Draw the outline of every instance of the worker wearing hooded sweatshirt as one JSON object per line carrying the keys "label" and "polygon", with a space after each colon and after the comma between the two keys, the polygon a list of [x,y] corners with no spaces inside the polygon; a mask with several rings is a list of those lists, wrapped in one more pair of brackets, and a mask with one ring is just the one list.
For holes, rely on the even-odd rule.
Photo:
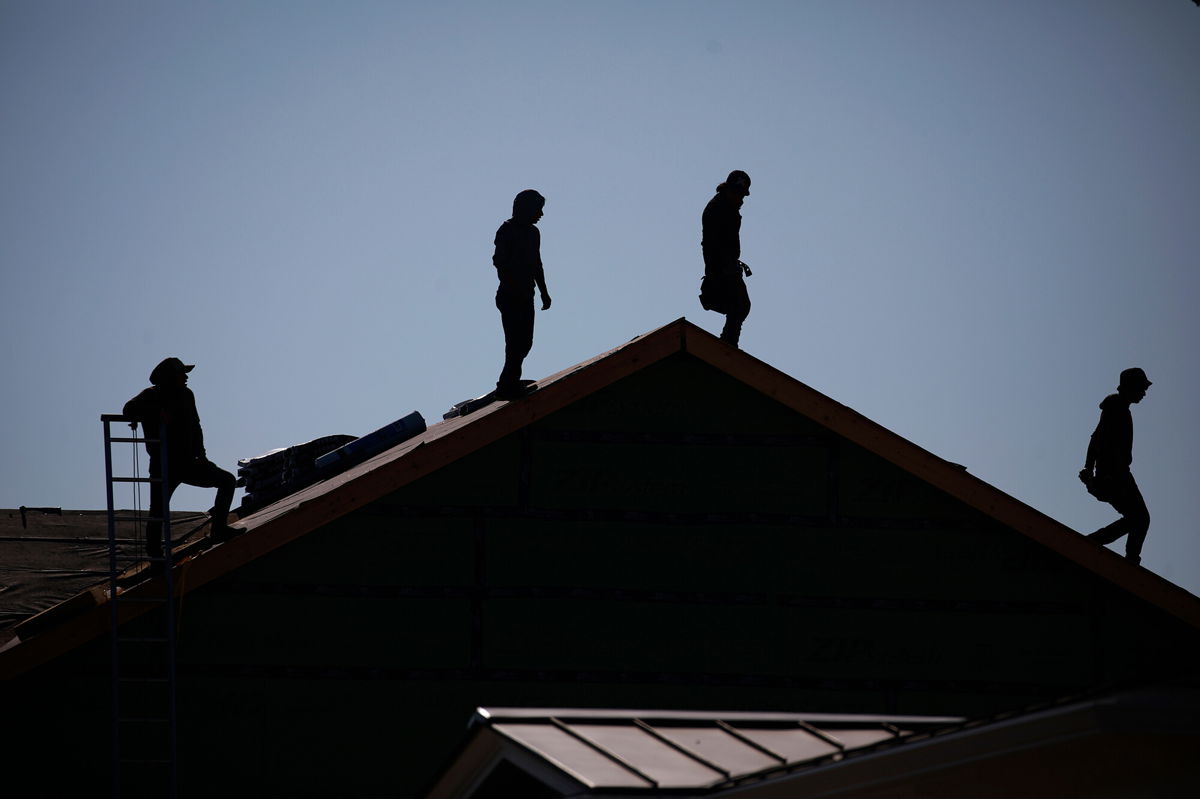
{"label": "worker wearing hooded sweatshirt", "polygon": [[1092,494],[1102,501],[1109,503],[1121,514],[1121,518],[1088,536],[1102,545],[1110,543],[1127,534],[1126,559],[1136,565],[1140,562],[1140,555],[1150,522],[1148,509],[1131,472],[1133,440],[1133,425],[1130,405],[1142,401],[1151,382],[1141,368],[1129,368],[1120,373],[1117,393],[1107,396],[1100,405],[1102,415],[1090,439],[1084,467],[1079,476]]}
{"label": "worker wearing hooded sweatshirt", "polygon": [[[165,464],[168,499],[180,484],[217,488],[215,504],[210,511],[211,523],[209,538],[212,543],[224,542],[234,534],[227,523],[237,478],[207,459],[194,393],[187,387],[188,374],[194,367],[175,357],[169,357],[160,362],[150,374],[151,385],[125,404],[123,414],[142,424],[149,456],[149,477],[162,480]],[[147,548],[150,558],[164,557],[162,545],[163,492],[160,484],[152,484],[147,532]],[[160,444],[153,441],[166,431],[167,464],[162,463]]]}
{"label": "worker wearing hooded sweatshirt", "polygon": [[542,218],[545,198],[535,190],[528,189],[519,193],[514,200],[512,217],[502,224],[496,233],[493,261],[499,281],[495,304],[500,312],[505,339],[505,362],[497,382],[496,397],[503,400],[516,399],[530,392],[533,382],[521,380],[522,364],[532,347],[534,327],[534,286],[540,291],[543,312],[552,306],[540,254],[540,233],[536,223]]}

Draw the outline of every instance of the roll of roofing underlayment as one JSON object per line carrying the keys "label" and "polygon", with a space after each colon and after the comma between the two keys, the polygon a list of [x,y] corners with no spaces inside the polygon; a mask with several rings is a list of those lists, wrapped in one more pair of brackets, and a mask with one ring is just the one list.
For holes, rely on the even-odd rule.
{"label": "roll of roofing underlayment", "polygon": [[419,412],[414,411],[400,419],[321,456],[316,459],[316,465],[325,477],[327,472],[345,469],[382,451],[426,431],[426,423]]}

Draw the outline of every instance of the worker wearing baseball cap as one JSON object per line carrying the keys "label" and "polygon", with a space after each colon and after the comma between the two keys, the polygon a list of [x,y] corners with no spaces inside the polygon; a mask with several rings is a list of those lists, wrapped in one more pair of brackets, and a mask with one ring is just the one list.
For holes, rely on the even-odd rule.
{"label": "worker wearing baseball cap", "polygon": [[1107,396],[1100,405],[1102,415],[1089,443],[1084,467],[1078,475],[1093,496],[1110,504],[1121,514],[1121,518],[1087,536],[1104,546],[1126,535],[1126,559],[1135,565],[1139,563],[1142,547],[1148,531],[1150,516],[1145,502],[1131,472],[1133,440],[1133,425],[1130,405],[1141,402],[1152,383],[1141,368],[1134,367],[1121,371],[1117,393]]}

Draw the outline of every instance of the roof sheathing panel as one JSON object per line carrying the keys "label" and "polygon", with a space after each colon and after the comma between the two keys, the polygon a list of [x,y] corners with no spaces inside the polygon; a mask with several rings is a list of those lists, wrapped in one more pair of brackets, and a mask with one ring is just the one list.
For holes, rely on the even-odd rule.
{"label": "roof sheathing panel", "polygon": [[[496,402],[468,416],[437,423],[422,434],[368,460],[335,477],[309,487],[258,511],[237,524],[249,533],[183,562],[176,571],[186,570],[185,590],[194,589],[308,532],[333,521],[671,355],[685,351],[726,374],[1004,524],[1195,627],[1200,627],[1200,602],[1191,594],[1146,570],[1133,567],[1059,523],[783,373],[681,319],[538,382],[539,390],[518,402]],[[108,624],[108,608],[97,607],[65,622],[60,630],[35,637],[33,648],[22,642],[14,659],[12,650],[0,654],[0,674],[17,673],[102,632]]]}
{"label": "roof sheathing panel", "polygon": [[1077,532],[972,475],[961,466],[948,462],[767,364],[725,344],[713,336],[691,325],[685,331],[687,351],[704,361],[827,427],[832,431],[882,457],[954,497],[1094,573],[1195,627],[1200,629],[1200,600],[1189,592],[1150,571],[1132,565],[1114,553],[1095,545]]}
{"label": "roof sheathing panel", "polygon": [[[434,424],[422,433],[336,476],[310,486],[261,509],[234,524],[247,532],[220,546],[185,559],[175,567],[175,585],[181,594],[195,589],[228,572],[361,507],[627,375],[640,370],[681,349],[686,321],[682,318],[539,381],[539,390],[517,402],[495,402],[469,415]],[[16,676],[106,631],[111,616],[107,602],[96,600],[55,629],[26,641],[12,641],[0,654],[0,679]],[[136,586],[133,591],[151,596],[162,591],[156,578]],[[130,609],[129,618],[141,613]]]}

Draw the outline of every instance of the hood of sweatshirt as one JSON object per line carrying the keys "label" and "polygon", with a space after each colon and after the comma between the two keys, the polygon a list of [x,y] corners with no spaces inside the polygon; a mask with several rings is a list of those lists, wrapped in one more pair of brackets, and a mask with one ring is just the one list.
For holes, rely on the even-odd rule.
{"label": "hood of sweatshirt", "polygon": [[1129,402],[1125,400],[1118,394],[1111,394],[1102,401],[1099,406],[1101,410],[1114,410],[1124,408],[1128,408]]}

